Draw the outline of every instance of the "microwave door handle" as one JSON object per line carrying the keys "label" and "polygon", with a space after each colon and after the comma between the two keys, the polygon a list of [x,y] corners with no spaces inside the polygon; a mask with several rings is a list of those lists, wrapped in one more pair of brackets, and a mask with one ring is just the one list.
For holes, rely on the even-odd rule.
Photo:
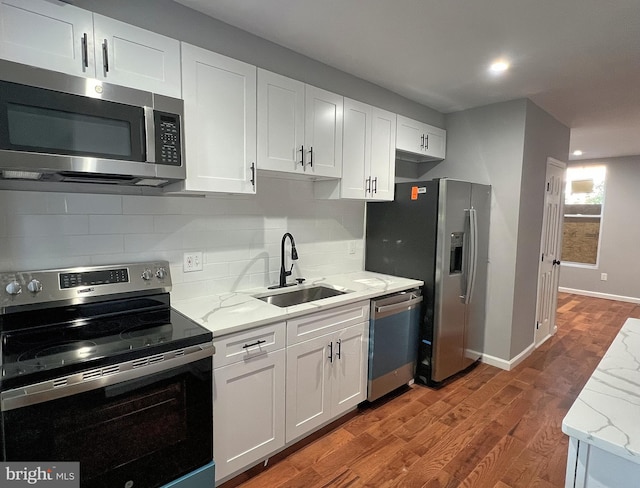
{"label": "microwave door handle", "polygon": [[145,140],[146,160],[147,162],[154,163],[156,162],[155,129],[155,125],[154,112],[153,108],[149,107],[144,107]]}

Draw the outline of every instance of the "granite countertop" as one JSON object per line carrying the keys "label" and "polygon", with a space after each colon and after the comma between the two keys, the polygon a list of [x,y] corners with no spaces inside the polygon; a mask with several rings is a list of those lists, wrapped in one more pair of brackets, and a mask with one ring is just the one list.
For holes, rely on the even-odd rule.
{"label": "granite countertop", "polygon": [[172,301],[172,307],[213,332],[216,337],[315,312],[421,286],[421,281],[363,271],[345,274],[334,275],[307,281],[302,285],[290,286],[286,290],[295,290],[297,286],[306,287],[316,285],[324,285],[348,292],[344,294],[316,301],[282,308],[262,301],[252,296],[255,295],[280,291],[260,288],[225,293],[197,298]]}
{"label": "granite countertop", "polygon": [[640,465],[640,319],[629,318],[625,323],[562,422],[562,431],[570,436]]}

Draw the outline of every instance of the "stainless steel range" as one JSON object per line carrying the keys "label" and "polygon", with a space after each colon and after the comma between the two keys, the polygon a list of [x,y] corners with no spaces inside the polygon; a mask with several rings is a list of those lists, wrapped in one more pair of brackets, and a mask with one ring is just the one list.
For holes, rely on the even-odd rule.
{"label": "stainless steel range", "polygon": [[3,461],[79,461],[82,487],[136,488],[213,486],[214,474],[212,436],[212,333],[170,307],[171,280],[168,261],[144,263],[24,272],[0,273],[0,368],[0,405]]}

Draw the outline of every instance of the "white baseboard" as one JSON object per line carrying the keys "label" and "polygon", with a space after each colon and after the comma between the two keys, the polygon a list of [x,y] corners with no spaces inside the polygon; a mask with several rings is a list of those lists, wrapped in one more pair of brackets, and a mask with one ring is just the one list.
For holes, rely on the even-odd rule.
{"label": "white baseboard", "polygon": [[486,354],[482,354],[481,362],[497,367],[504,370],[510,371],[523,361],[532,353],[535,348],[535,344],[532,344],[526,348],[519,354],[511,360],[507,360]]}
{"label": "white baseboard", "polygon": [[563,287],[559,287],[558,291],[562,292],[586,296],[611,300],[627,302],[638,304],[640,304],[640,298],[623,296],[591,291],[575,289]]}

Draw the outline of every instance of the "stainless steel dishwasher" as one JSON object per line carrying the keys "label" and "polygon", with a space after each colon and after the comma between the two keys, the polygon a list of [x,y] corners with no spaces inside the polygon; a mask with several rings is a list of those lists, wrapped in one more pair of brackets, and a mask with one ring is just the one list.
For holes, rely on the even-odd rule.
{"label": "stainless steel dishwasher", "polygon": [[421,303],[423,299],[419,289],[414,289],[385,296],[371,301],[369,349],[368,390],[367,400],[372,401],[409,382],[414,378],[418,348]]}

